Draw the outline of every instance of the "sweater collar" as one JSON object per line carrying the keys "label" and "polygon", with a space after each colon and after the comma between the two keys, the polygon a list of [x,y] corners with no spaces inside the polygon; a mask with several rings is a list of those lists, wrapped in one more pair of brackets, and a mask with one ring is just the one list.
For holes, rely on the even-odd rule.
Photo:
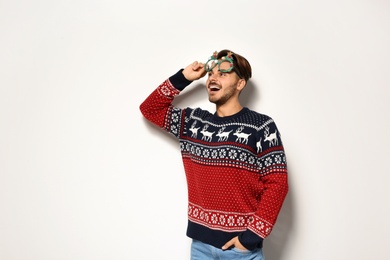
{"label": "sweater collar", "polygon": [[240,111],[232,115],[223,117],[219,117],[216,112],[214,113],[213,118],[216,121],[227,121],[232,119],[237,118],[246,113],[249,109],[247,107],[243,107]]}

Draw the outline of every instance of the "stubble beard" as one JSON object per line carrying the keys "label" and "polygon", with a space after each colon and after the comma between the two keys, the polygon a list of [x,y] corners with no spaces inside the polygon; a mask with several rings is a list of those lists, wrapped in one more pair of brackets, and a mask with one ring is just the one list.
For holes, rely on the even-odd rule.
{"label": "stubble beard", "polygon": [[235,92],[235,90],[234,89],[230,89],[226,92],[220,97],[219,98],[213,97],[209,95],[209,101],[217,106],[221,106],[225,104],[234,96]]}

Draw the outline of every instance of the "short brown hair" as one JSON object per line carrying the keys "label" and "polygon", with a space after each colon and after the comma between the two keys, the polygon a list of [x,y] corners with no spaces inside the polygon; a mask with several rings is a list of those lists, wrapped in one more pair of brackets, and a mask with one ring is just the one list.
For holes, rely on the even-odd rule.
{"label": "short brown hair", "polygon": [[233,62],[233,67],[234,65],[233,71],[241,78],[245,79],[247,83],[250,77],[251,79],[252,73],[251,67],[250,65],[246,58],[232,51],[225,49],[218,52],[217,59],[220,59],[225,56],[230,52],[232,52],[234,61]]}

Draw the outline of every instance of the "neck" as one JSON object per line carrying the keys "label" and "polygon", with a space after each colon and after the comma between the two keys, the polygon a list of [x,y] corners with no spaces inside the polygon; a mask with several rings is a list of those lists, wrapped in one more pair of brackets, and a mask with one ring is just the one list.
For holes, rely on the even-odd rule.
{"label": "neck", "polygon": [[216,108],[216,114],[220,117],[224,117],[233,115],[237,113],[243,109],[241,108],[243,108],[239,102],[235,102],[237,103],[231,104],[217,105]]}

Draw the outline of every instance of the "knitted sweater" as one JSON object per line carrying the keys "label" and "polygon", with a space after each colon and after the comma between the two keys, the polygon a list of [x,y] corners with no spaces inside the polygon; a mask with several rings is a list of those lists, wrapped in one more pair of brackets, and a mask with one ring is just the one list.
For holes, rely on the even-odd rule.
{"label": "knitted sweater", "polygon": [[263,239],[269,235],[274,225],[288,190],[286,159],[279,132],[272,118],[244,107],[238,114],[225,117],[221,117],[199,108],[179,108],[172,105],[173,98],[192,82],[186,80],[181,70],[165,81],[154,91],[147,98],[141,105],[140,109],[145,118],[178,138],[188,186],[188,221],[187,236],[214,246],[220,248],[233,237],[238,236],[240,242],[248,249],[262,247]]}

